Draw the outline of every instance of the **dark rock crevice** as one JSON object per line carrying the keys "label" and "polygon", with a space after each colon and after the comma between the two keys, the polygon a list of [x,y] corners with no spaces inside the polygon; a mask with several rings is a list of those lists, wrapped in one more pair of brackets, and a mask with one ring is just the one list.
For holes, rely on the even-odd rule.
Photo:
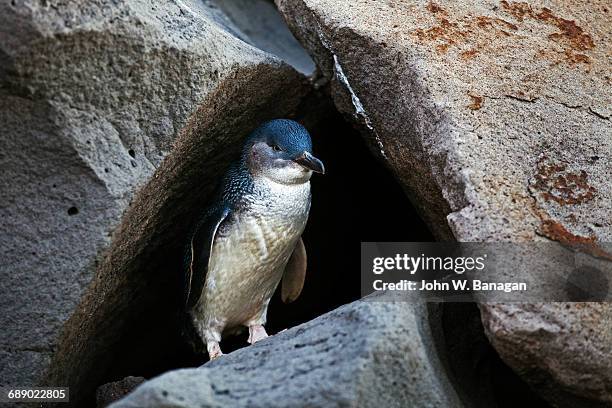
{"label": "dark rock crevice", "polygon": [[479,408],[507,408],[523,406],[547,408],[551,406],[542,399],[509,367],[501,359],[486,337],[477,304],[464,302],[462,303],[430,303],[427,308],[429,324],[432,330],[436,351],[443,363],[445,370],[451,379],[460,398],[466,407]]}
{"label": "dark rock crevice", "polygon": [[[453,240],[454,236],[446,219],[447,215],[462,205],[466,205],[464,181],[459,177],[448,177],[446,170],[454,159],[445,133],[453,120],[437,102],[432,100],[431,90],[425,85],[423,74],[409,59],[389,44],[371,40],[360,31],[348,26],[336,27],[301,2],[279,1],[282,14],[293,16],[287,22],[296,36],[310,51],[324,79],[329,82],[330,92],[335,105],[351,122],[356,124],[374,155],[382,160],[396,178],[436,238],[442,240]],[[450,205],[449,195],[459,203],[454,207]],[[396,69],[396,64],[403,67],[399,73]],[[389,60],[396,61],[391,66]]]}

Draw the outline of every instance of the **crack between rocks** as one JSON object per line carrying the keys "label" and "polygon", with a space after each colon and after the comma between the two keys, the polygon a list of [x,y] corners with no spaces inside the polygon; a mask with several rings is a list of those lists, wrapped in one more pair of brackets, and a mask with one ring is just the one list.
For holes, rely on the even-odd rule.
{"label": "crack between rocks", "polygon": [[587,112],[601,119],[605,120],[610,121],[610,117],[609,116],[605,116],[595,111],[590,107],[586,108],[588,109]]}
{"label": "crack between rocks", "polygon": [[610,117],[605,116],[593,110],[591,106],[577,105],[571,105],[567,103],[555,100],[554,98],[548,96],[536,97],[532,99],[527,99],[516,96],[515,95],[505,94],[501,96],[496,96],[488,95],[484,94],[482,97],[494,100],[511,99],[521,102],[526,103],[534,103],[542,99],[555,104],[561,105],[569,109],[577,110],[581,110],[598,118],[608,121],[610,120]]}
{"label": "crack between rocks", "polygon": [[334,66],[333,68],[335,76],[346,89],[351,97],[351,101],[355,110],[354,115],[362,117],[366,126],[372,133],[378,146],[380,152],[384,159],[388,159],[382,141],[380,137],[374,128],[370,119],[362,103],[356,93],[353,89],[341,65],[338,57],[325,37],[320,23],[313,12],[312,14],[313,19],[317,25],[318,30],[317,31],[319,39],[324,48],[333,56]]}
{"label": "crack between rocks", "polygon": [[199,16],[188,6],[180,0],[174,0],[174,3],[178,6],[180,10],[185,10],[194,17],[199,18]]}
{"label": "crack between rocks", "polygon": [[8,346],[9,347],[1,347],[1,350],[4,351],[11,353],[26,352],[47,353],[53,353],[54,349],[53,348],[49,346],[45,347],[42,346],[38,347],[34,347],[16,348]]}

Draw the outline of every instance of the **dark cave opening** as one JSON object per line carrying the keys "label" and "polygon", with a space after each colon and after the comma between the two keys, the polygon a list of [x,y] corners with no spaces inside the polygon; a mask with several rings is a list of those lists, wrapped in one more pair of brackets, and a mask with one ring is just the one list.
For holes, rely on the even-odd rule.
{"label": "dark cave opening", "polygon": [[437,350],[454,384],[460,398],[466,407],[481,408],[510,408],[520,406],[543,408],[550,408],[549,404],[537,395],[510,367],[506,365],[486,337],[477,304],[470,302],[429,303],[428,308],[429,320]]}
{"label": "dark cave opening", "polygon": [[301,296],[293,304],[284,305],[276,293],[270,306],[268,327],[272,333],[307,321],[360,297],[360,243],[364,241],[433,241],[432,235],[392,175],[371,153],[362,137],[340,117],[334,116],[312,130],[315,154],[325,163],[327,172],[322,176],[315,175],[312,181],[313,198],[309,222],[303,235],[308,254],[307,280]]}

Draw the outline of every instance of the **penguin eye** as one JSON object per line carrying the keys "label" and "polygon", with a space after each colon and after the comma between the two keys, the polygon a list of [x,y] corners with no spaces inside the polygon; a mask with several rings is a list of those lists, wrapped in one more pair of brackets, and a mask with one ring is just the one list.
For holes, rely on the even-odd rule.
{"label": "penguin eye", "polygon": [[275,144],[276,145],[272,145],[272,148],[273,150],[279,152],[277,151],[282,151],[282,150],[279,146]]}

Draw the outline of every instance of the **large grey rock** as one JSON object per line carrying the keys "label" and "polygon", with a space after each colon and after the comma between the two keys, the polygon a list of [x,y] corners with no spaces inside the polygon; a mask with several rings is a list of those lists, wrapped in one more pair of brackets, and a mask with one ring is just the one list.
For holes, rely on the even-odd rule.
{"label": "large grey rock", "polygon": [[541,304],[486,304],[480,305],[486,332],[492,344],[506,360],[520,375],[534,383],[547,399],[558,402],[558,406],[577,407],[612,407],[612,311],[607,303],[543,303]]}
{"label": "large grey rock", "polygon": [[[612,254],[599,243],[612,240],[612,184],[610,174],[612,159],[611,91],[609,69],[610,44],[608,9],[588,2],[520,3],[510,1],[446,2],[407,1],[389,2],[314,0],[277,0],[277,4],[297,38],[311,53],[321,72],[318,83],[328,81],[337,107],[360,126],[372,149],[393,171],[439,238],[466,241],[506,241],[553,240],[610,261]],[[609,319],[596,324],[589,320],[571,319],[567,331],[572,336],[574,347],[561,348],[554,342],[540,342],[540,358],[533,361],[563,388],[588,398],[602,398],[580,382],[565,381],[566,375],[555,375],[566,366],[568,375],[574,370],[561,363],[553,368],[545,356],[554,356],[570,365],[577,360],[574,353],[587,354],[592,347],[603,351],[608,346],[600,336],[585,340],[592,330],[612,331]],[[518,348],[499,347],[500,356],[536,388],[543,385],[528,375]],[[584,376],[603,379],[609,391],[608,375],[601,372],[605,367],[586,358],[579,366]],[[583,305],[594,314],[609,314],[612,305]],[[508,319],[507,326],[519,331],[524,323],[511,316],[499,316]],[[541,390],[552,401],[561,406],[572,403],[545,390]],[[542,319],[562,319],[563,314],[550,310],[543,312]],[[495,346],[504,342],[498,331],[488,333]],[[484,313],[485,328],[493,316]],[[525,305],[525,312],[532,312],[531,306]],[[567,339],[569,335],[558,336],[557,340]]]}
{"label": "large grey rock", "polygon": [[[204,197],[212,186],[207,185],[239,145],[241,138],[262,120],[291,113],[309,88],[304,77],[285,63],[233,36],[195,1],[16,1],[0,3],[0,167],[2,191],[0,250],[1,254],[0,383],[25,386],[38,380],[55,348],[59,353],[50,376],[52,383],[75,386],[70,395],[79,398],[79,381],[88,381],[79,370],[88,370],[97,363],[81,346],[89,341],[105,362],[89,372],[99,376],[108,360],[105,338],[118,342],[118,331],[111,329],[124,323],[125,316],[113,315],[118,303],[134,301],[116,292],[125,281],[147,284],[123,272],[138,262],[141,251],[161,248],[138,240],[159,228],[173,245],[177,241],[173,233],[155,224],[157,216],[167,223],[176,219],[169,209],[173,204],[179,217],[192,210],[186,205]],[[98,269],[98,290],[79,307],[76,331],[67,330],[66,340],[58,344],[58,334]],[[131,206],[110,249],[111,237],[131,201]],[[180,203],[170,204],[175,196],[190,190],[196,191]],[[184,233],[184,217],[172,227]],[[96,328],[110,337],[91,334]],[[150,267],[150,277],[156,276],[154,267]]]}
{"label": "large grey rock", "polygon": [[252,346],[241,349],[196,369],[183,369],[169,372],[143,384],[126,397],[112,405],[111,408],[148,407],[312,407],[459,407],[463,406],[448,378],[436,353],[423,305],[366,300],[361,300],[345,306],[299,326],[278,334]]}
{"label": "large grey rock", "polygon": [[329,0],[278,0],[278,5],[296,36],[311,52],[324,77],[331,81],[332,95],[340,109],[363,125],[364,133],[381,158],[389,164],[439,235],[468,241],[534,239],[541,234],[556,239],[584,239],[604,241],[612,240],[612,199],[609,165],[612,154],[612,126],[609,119],[612,104],[608,74],[610,43],[607,33],[608,20],[604,10],[586,3],[579,5],[560,3],[551,9],[502,1],[457,2],[444,6],[418,1],[375,3],[366,1],[340,2]]}

